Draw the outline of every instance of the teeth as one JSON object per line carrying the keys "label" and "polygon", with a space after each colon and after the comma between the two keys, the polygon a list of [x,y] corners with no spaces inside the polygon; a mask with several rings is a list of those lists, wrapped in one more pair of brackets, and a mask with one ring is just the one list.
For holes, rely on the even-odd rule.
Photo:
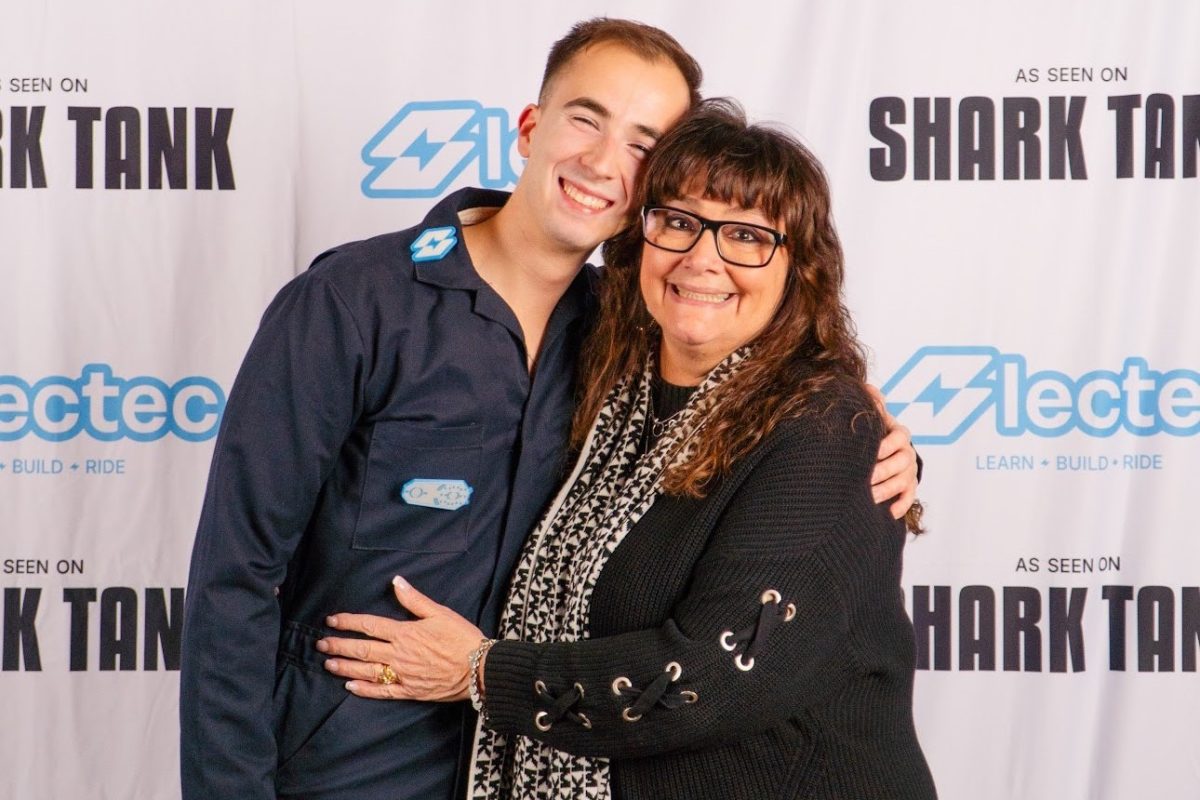
{"label": "teeth", "polygon": [[674,287],[677,294],[686,299],[703,302],[712,303],[721,303],[728,299],[732,293],[716,294],[706,294],[688,291],[677,286]]}
{"label": "teeth", "polygon": [[604,200],[582,192],[566,181],[562,181],[564,191],[569,197],[584,206],[596,210],[602,210],[611,205],[610,201]]}

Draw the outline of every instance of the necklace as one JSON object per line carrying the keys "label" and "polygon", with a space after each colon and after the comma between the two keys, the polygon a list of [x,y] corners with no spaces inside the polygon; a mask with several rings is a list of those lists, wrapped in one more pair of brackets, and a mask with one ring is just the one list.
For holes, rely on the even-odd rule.
{"label": "necklace", "polygon": [[648,405],[648,418],[649,428],[652,439],[656,440],[662,436],[670,425],[682,414],[685,409],[681,408],[669,416],[661,420],[656,417],[655,404],[652,398]]}
{"label": "necklace", "polygon": [[648,399],[646,416],[642,434],[641,452],[645,453],[651,450],[655,444],[681,415],[686,409],[686,405],[665,418],[659,419],[656,412],[655,392]]}

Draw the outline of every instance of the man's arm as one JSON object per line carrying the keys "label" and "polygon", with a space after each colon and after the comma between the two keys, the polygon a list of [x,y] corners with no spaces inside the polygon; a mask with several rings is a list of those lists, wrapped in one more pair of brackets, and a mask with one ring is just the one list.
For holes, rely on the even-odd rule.
{"label": "man's arm", "polygon": [[326,276],[309,272],[286,285],[268,308],[230,394],[215,449],[191,562],[184,626],[180,708],[182,789],[185,800],[228,798],[274,800],[276,755],[272,701],[281,618],[275,589],[284,581],[287,564],[303,535],[320,491],[361,408],[365,352],[362,337],[343,300]]}

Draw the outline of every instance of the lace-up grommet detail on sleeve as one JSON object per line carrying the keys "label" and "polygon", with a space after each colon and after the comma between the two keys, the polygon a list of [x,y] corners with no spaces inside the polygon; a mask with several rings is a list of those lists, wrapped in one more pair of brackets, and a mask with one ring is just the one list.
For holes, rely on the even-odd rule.
{"label": "lace-up grommet detail on sleeve", "polygon": [[734,664],[739,670],[747,672],[755,667],[755,658],[765,642],[779,625],[790,622],[795,618],[797,611],[794,602],[783,606],[781,593],[774,589],[768,589],[760,596],[761,606],[759,614],[754,624],[735,632],[731,630],[724,631],[719,638],[719,644],[726,651],[735,653]]}
{"label": "lace-up grommet detail on sleeve", "polygon": [[699,696],[695,691],[680,689],[676,685],[682,674],[682,666],[677,662],[671,662],[664,666],[664,671],[653,680],[643,689],[636,688],[628,678],[623,676],[615,679],[611,686],[613,693],[618,696],[633,698],[635,702],[621,711],[621,718],[627,722],[638,722],[647,711],[656,706],[669,710],[697,702]]}
{"label": "lace-up grommet detail on sleeve", "polygon": [[539,731],[547,732],[559,721],[564,718],[570,719],[589,731],[592,727],[592,723],[589,717],[576,709],[585,694],[584,688],[578,681],[568,690],[558,696],[553,695],[543,680],[536,680],[534,686],[535,693],[548,707],[537,712],[534,717],[534,725]]}

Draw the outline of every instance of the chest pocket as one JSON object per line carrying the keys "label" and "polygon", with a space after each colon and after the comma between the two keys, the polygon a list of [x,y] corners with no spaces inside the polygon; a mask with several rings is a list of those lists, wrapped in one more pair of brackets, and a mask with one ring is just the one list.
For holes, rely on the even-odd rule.
{"label": "chest pocket", "polygon": [[475,505],[473,497],[480,474],[483,451],[483,426],[476,424],[446,428],[430,428],[399,421],[377,422],[372,433],[361,504],[352,545],[357,549],[400,551],[423,553],[462,553],[468,548],[470,523]]}

